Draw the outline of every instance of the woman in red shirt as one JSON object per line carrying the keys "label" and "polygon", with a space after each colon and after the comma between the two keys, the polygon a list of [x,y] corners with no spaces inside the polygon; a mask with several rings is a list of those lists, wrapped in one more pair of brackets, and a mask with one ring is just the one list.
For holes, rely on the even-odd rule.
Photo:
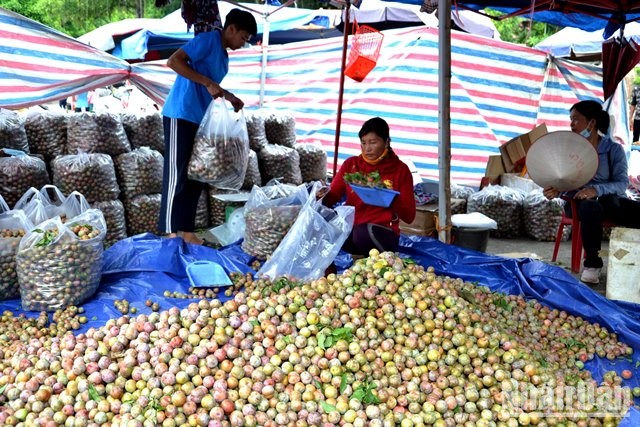
{"label": "woman in red shirt", "polygon": [[[347,159],[340,168],[323,200],[325,206],[332,207],[346,196],[345,205],[355,206],[355,217],[353,229],[343,248],[347,252],[360,255],[368,255],[370,249],[376,248],[381,251],[397,251],[400,233],[399,220],[410,223],[415,219],[416,207],[413,190],[413,179],[408,166],[399,159],[390,146],[389,127],[386,121],[379,117],[375,117],[366,121],[359,132],[362,154]],[[394,190],[399,192],[389,207],[382,207],[365,204],[344,179],[344,174],[357,173],[368,174],[374,172],[379,172],[381,182],[386,182]]]}

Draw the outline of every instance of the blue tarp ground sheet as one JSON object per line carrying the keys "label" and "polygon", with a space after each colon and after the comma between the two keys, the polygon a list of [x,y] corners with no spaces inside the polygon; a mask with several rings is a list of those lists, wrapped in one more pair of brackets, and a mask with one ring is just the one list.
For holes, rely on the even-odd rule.
{"label": "blue tarp ground sheet", "polygon": [[[609,300],[577,280],[563,269],[533,259],[513,259],[490,255],[442,243],[431,238],[402,236],[400,255],[410,257],[425,267],[433,266],[437,274],[485,285],[494,291],[533,298],[550,307],[569,312],[605,326],[633,348],[635,354],[629,359],[612,361],[596,358],[585,365],[598,381],[604,372],[614,370],[619,373],[624,369],[631,369],[636,374],[624,384],[633,387],[640,385],[640,348],[640,305]],[[173,306],[184,307],[194,300],[164,297],[165,290],[187,293],[190,284],[184,268],[190,261],[209,260],[220,264],[228,271],[253,272],[249,266],[253,259],[241,250],[239,242],[217,250],[183,243],[182,239],[165,239],[147,233],[120,241],[105,251],[102,281],[97,294],[83,305],[89,321],[81,331],[104,324],[107,319],[121,316],[114,306],[114,300],[125,299],[141,313],[149,313],[151,309],[144,305],[147,299],[160,304],[161,310]],[[0,309],[20,313],[20,299],[0,301]],[[628,414],[621,425],[640,426],[640,412],[634,411]],[[341,252],[336,260],[339,271],[346,268],[351,264],[351,256]]]}

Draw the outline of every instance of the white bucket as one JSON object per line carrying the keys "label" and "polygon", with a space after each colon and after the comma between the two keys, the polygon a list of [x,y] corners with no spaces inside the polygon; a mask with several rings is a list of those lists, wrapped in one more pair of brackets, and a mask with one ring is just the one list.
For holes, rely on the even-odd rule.
{"label": "white bucket", "polygon": [[607,272],[606,298],[610,299],[619,300],[636,303],[640,303],[640,280],[637,279],[640,272],[640,229],[633,229],[617,227],[612,230],[609,242],[609,248]]}

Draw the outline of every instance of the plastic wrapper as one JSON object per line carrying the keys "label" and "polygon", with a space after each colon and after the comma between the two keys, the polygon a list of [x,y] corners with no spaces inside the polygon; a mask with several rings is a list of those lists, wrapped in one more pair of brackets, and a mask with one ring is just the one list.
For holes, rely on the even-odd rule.
{"label": "plastic wrapper", "polygon": [[24,118],[17,112],[5,109],[0,109],[0,148],[5,148],[14,149],[29,153],[29,146],[24,124]]}
{"label": "plastic wrapper", "polygon": [[355,216],[355,209],[351,206],[340,206],[334,210],[323,206],[321,201],[316,200],[316,192],[321,186],[318,182],[312,190],[306,202],[301,209],[293,225],[271,256],[262,266],[256,276],[274,279],[282,276],[291,277],[301,280],[313,280],[323,276],[326,269],[335,258],[352,229]]}
{"label": "plastic wrapper", "polygon": [[254,111],[245,113],[245,117],[249,140],[250,150],[259,151],[262,147],[268,143],[265,126],[265,120],[262,111]]}
{"label": "plastic wrapper", "polygon": [[125,215],[125,209],[123,203],[119,200],[113,200],[111,201],[97,202],[92,205],[92,208],[100,210],[104,217],[107,228],[107,230],[104,242],[105,248],[111,246],[119,241],[127,238],[127,231]]}
{"label": "plastic wrapper", "polygon": [[2,196],[1,194],[0,197],[0,213],[3,213],[11,209],[9,207]]}
{"label": "plastic wrapper", "polygon": [[491,236],[501,238],[512,238],[522,235],[523,209],[524,193],[507,187],[497,185],[493,186],[489,186],[478,192],[470,196],[467,200],[467,213],[479,212],[496,221],[499,229],[491,231]]}
{"label": "plastic wrapper", "polygon": [[68,116],[61,111],[42,110],[40,111],[31,111],[27,114],[25,122],[25,129],[31,152],[43,155],[47,161],[66,153]]}
{"label": "plastic wrapper", "polygon": [[29,188],[34,187],[39,188],[44,185],[49,184],[49,177],[45,162],[38,157],[26,156],[0,157],[0,194],[2,194],[6,203],[11,207],[16,203]]}
{"label": "plastic wrapper", "polygon": [[456,184],[455,183],[451,183],[451,197],[454,198],[462,199],[467,200],[475,191],[473,188]]}
{"label": "plastic wrapper", "polygon": [[210,222],[210,226],[214,227],[222,224],[225,222],[232,211],[240,207],[244,206],[245,202],[243,201],[227,201],[221,200],[215,195],[247,193],[231,190],[220,189],[213,187],[209,187],[208,194],[209,216]]}
{"label": "plastic wrapper", "polygon": [[114,165],[112,158],[106,154],[92,153],[91,154],[83,153],[81,154],[60,156],[52,161],[53,177],[54,184],[64,193],[68,194],[75,190],[83,194],[90,203],[101,201],[114,200],[118,198],[120,191],[116,177]]}
{"label": "plastic wrapper", "polygon": [[268,144],[275,144],[293,148],[296,142],[295,118],[291,112],[283,110],[271,110],[263,113],[264,119],[264,123]]}
{"label": "plastic wrapper", "polygon": [[197,132],[194,145],[188,167],[188,178],[213,185],[219,188],[240,189],[243,183],[246,170],[249,150],[249,144],[247,130],[244,117],[242,112],[235,114],[230,111],[227,104],[224,100],[214,100],[210,104]]}
{"label": "plastic wrapper", "polygon": [[[542,191],[533,191],[526,196],[523,202],[523,210],[524,230],[527,235],[539,241],[555,241],[559,225],[562,218],[565,202],[559,198],[549,200],[543,195]],[[566,226],[563,231],[563,240],[569,240],[571,226]]]}
{"label": "plastic wrapper", "polygon": [[269,196],[277,191],[269,190],[265,191],[259,187],[254,187],[244,208],[245,234],[242,244],[243,251],[260,259],[265,259],[271,255],[294,223],[302,206],[308,200],[308,191],[304,185],[299,185],[295,192],[283,197],[274,198]]}
{"label": "plastic wrapper", "polygon": [[327,157],[326,152],[320,143],[305,143],[303,144],[296,144],[294,148],[295,148],[299,155],[299,165],[301,172],[302,181],[305,182],[320,181],[324,182],[327,178]]}
{"label": "plastic wrapper", "polygon": [[156,194],[162,192],[163,172],[163,157],[159,152],[146,147],[142,147],[116,157],[114,162],[120,190],[125,198],[132,198],[144,194]]}
{"label": "plastic wrapper", "polygon": [[195,219],[195,229],[202,229],[210,227],[209,204],[208,195],[209,193],[207,189],[203,189],[201,193],[198,202]]}
{"label": "plastic wrapper", "polygon": [[[66,212],[64,206],[66,198],[62,191],[55,186],[56,185],[44,185],[39,191],[46,210],[48,218],[52,218],[55,216],[60,216],[63,222],[69,217],[72,217],[80,213],[71,202],[67,205],[71,210],[71,212]],[[86,200],[83,201],[86,205]],[[17,202],[16,206],[20,204]]]}
{"label": "plastic wrapper", "polygon": [[153,194],[149,195],[141,195],[125,201],[126,223],[129,237],[144,233],[156,233],[158,229],[158,224],[161,202],[161,194]]}
{"label": "plastic wrapper", "polygon": [[300,168],[300,161],[298,152],[294,149],[278,145],[268,144],[261,149],[258,153],[258,157],[261,174],[263,181],[268,181],[272,179],[278,179],[280,182],[298,185],[303,182]]}
{"label": "plastic wrapper", "polygon": [[16,257],[21,239],[34,225],[28,219],[23,211],[19,210],[13,210],[0,213],[0,300],[16,298],[20,296],[18,278],[16,270]]}
{"label": "plastic wrapper", "polygon": [[252,150],[249,151],[247,168],[243,184],[241,188],[243,190],[251,190],[254,185],[261,186],[262,182],[259,165],[257,153]]}
{"label": "plastic wrapper", "polygon": [[22,308],[31,311],[52,311],[83,303],[95,293],[100,283],[103,258],[103,243],[106,233],[106,225],[102,214],[99,210],[91,209],[64,224],[56,217],[39,224],[21,239],[17,255],[17,272],[20,290]]}
{"label": "plastic wrapper", "polygon": [[161,153],[164,153],[164,132],[162,115],[158,112],[152,113],[122,113],[121,120],[132,149],[144,147],[148,147]]}
{"label": "plastic wrapper", "polygon": [[131,147],[122,123],[120,116],[112,113],[105,112],[100,114],[88,113],[79,113],[70,115],[67,130],[67,154],[77,154],[82,152],[89,153],[102,153],[116,156],[130,151]]}

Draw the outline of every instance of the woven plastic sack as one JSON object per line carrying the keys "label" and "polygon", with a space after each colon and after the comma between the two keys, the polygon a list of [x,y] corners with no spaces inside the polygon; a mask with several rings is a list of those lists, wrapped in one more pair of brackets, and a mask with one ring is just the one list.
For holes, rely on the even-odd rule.
{"label": "woven plastic sack", "polygon": [[269,196],[279,193],[280,189],[266,191],[259,187],[254,187],[244,208],[245,230],[244,240],[241,247],[247,253],[260,259],[265,259],[270,256],[280,243],[295,221],[302,206],[308,200],[308,192],[305,185],[299,185],[293,193],[283,197],[274,198]]}
{"label": "woven plastic sack", "polygon": [[127,232],[125,210],[123,203],[119,200],[97,202],[92,205],[92,208],[100,210],[103,214],[107,227],[107,231],[104,242],[105,248],[109,247],[119,241],[127,238]]}
{"label": "woven plastic sack", "polygon": [[299,155],[299,165],[303,182],[322,181],[326,181],[327,177],[327,156],[326,152],[320,143],[301,143],[294,146]]}
{"label": "woven plastic sack", "polygon": [[103,258],[103,243],[106,233],[106,226],[102,212],[91,209],[63,224],[58,216],[37,225],[22,238],[17,255],[17,271],[20,290],[22,308],[31,311],[52,311],[65,308],[71,305],[80,305],[95,293],[100,282]]}
{"label": "woven plastic sack", "polygon": [[303,182],[300,167],[300,161],[298,152],[294,149],[279,145],[267,144],[258,153],[258,157],[261,174],[263,181],[268,181],[272,179],[276,179],[283,183],[287,183],[295,185],[299,185]]}
{"label": "woven plastic sack", "polygon": [[16,257],[21,239],[33,226],[26,216],[24,212],[20,210],[13,210],[0,213],[0,300],[15,298],[19,296],[19,287],[18,278],[16,270]]}
{"label": "woven plastic sack", "polygon": [[39,188],[49,183],[49,175],[44,161],[36,157],[24,155],[26,156],[0,157],[0,192],[9,206],[14,206],[15,204],[29,188],[34,187]]}
{"label": "woven plastic sack", "polygon": [[[562,218],[565,201],[559,198],[549,200],[543,195],[542,191],[531,191],[525,198],[523,202],[523,210],[524,230],[527,235],[539,241],[555,241],[558,228]],[[570,234],[570,226],[563,228],[563,239],[567,240]]]}
{"label": "woven plastic sack", "polygon": [[66,150],[68,116],[61,111],[49,110],[43,110],[39,111],[33,110],[27,113],[25,124],[25,129],[31,152],[43,155],[48,162],[57,156],[65,154]]}
{"label": "woven plastic sack", "polygon": [[491,236],[501,238],[512,238],[522,235],[523,202],[525,194],[521,191],[497,185],[493,186],[489,186],[480,191],[475,193],[468,198],[467,203],[467,213],[479,212],[496,221],[499,229],[491,231]]}
{"label": "woven plastic sack", "polygon": [[129,199],[124,202],[125,208],[127,229],[129,237],[144,233],[156,233],[158,229],[158,222],[160,213],[161,199],[161,194],[154,194],[150,195],[140,195],[133,198]]}
{"label": "woven plastic sack", "polygon": [[128,112],[121,115],[121,120],[132,149],[137,149],[143,147],[148,147],[161,153],[164,153],[164,136],[163,119],[159,112],[148,113],[150,112],[140,112],[134,113]]}
{"label": "woven plastic sack", "polygon": [[321,200],[316,200],[316,193],[321,187],[320,183],[316,183],[291,228],[270,257],[262,266],[256,276],[274,279],[282,276],[291,277],[301,280],[313,280],[323,276],[326,269],[335,258],[352,229],[355,216],[355,209],[351,206],[339,206],[334,210],[323,206]]}
{"label": "woven plastic sack", "polygon": [[5,109],[0,109],[0,148],[6,148],[20,150],[26,153],[29,153],[29,147],[28,140],[24,125],[24,118],[17,112]]}
{"label": "woven plastic sack", "polygon": [[129,142],[120,117],[118,114],[104,112],[99,114],[89,113],[79,113],[71,115],[69,119],[67,133],[67,154],[90,153],[102,153],[114,156],[131,151],[131,147]]}
{"label": "woven plastic sack", "polygon": [[293,148],[296,142],[295,118],[290,111],[280,110],[271,110],[263,112],[266,135],[268,143],[285,146],[291,148]]}
{"label": "woven plastic sack", "polygon": [[265,126],[265,119],[262,111],[258,110],[259,111],[250,111],[245,113],[245,117],[249,140],[250,150],[259,151],[262,147],[268,143]]}
{"label": "woven plastic sack", "polygon": [[68,194],[75,190],[83,194],[90,203],[101,201],[114,200],[118,198],[120,191],[116,177],[114,165],[112,158],[106,154],[92,153],[91,154],[84,153],[80,154],[60,156],[52,161],[53,179],[54,183],[63,193]]}
{"label": "woven plastic sack", "polygon": [[254,185],[260,186],[262,184],[262,180],[260,172],[258,157],[256,152],[252,150],[249,151],[247,168],[243,184],[241,188],[243,190],[251,190]]}
{"label": "woven plastic sack", "polygon": [[219,188],[240,189],[243,183],[246,170],[249,150],[249,143],[246,124],[242,111],[233,114],[226,101],[220,98],[212,101],[208,108],[196,134],[195,141],[188,167],[188,175],[190,179],[204,182]]}
{"label": "woven plastic sack", "polygon": [[115,158],[116,175],[118,179],[119,188],[125,198],[132,198],[144,194],[156,194],[162,192],[163,172],[163,157],[159,152],[148,147],[142,147],[120,155]]}

